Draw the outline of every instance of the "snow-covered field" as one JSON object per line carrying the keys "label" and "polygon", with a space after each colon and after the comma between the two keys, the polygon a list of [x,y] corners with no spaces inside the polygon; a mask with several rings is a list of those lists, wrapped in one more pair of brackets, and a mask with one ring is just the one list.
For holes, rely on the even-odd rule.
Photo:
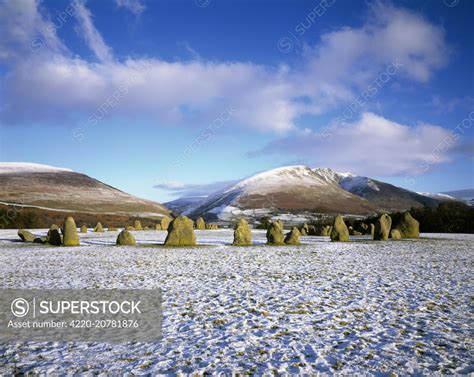
{"label": "snow-covered field", "polygon": [[16,242],[16,231],[2,230],[0,234],[0,275],[2,288],[162,288],[164,301],[163,340],[157,343],[114,345],[99,343],[21,343],[0,345],[0,374],[35,373],[62,375],[66,373],[155,374],[240,372],[252,374],[336,372],[349,373],[448,374],[473,372],[473,297],[472,276],[474,256],[474,236],[437,234],[418,240],[375,242],[359,237],[356,242],[342,244],[330,243],[323,237],[303,237],[304,246],[296,247],[265,247],[263,231],[253,231],[256,247],[231,247],[232,230],[197,231],[198,242],[207,245],[194,248],[175,248],[153,247],[152,243],[162,243],[166,232],[154,231],[134,232],[140,247],[112,247],[118,232],[81,235],[82,246],[73,248],[41,246]]}

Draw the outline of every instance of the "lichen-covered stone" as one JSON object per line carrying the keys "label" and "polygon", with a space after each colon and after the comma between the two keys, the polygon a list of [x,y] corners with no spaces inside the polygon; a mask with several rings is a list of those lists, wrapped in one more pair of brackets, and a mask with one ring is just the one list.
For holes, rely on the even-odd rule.
{"label": "lichen-covered stone", "polygon": [[104,232],[104,230],[102,224],[99,222],[98,222],[94,229],[94,232]]}
{"label": "lichen-covered stone", "polygon": [[234,230],[234,234],[233,245],[238,246],[247,246],[252,244],[252,237],[251,230],[249,225],[245,219],[241,218],[237,223]]}
{"label": "lichen-covered stone", "polygon": [[33,242],[35,238],[34,234],[26,230],[22,229],[19,229],[17,235],[25,242]]}
{"label": "lichen-covered stone", "polygon": [[88,229],[86,225],[82,225],[80,229],[80,232],[83,233],[87,233],[88,231]]}
{"label": "lichen-covered stone", "polygon": [[395,228],[400,232],[401,238],[419,238],[419,222],[411,216],[410,212],[407,211],[403,213],[401,220],[396,224]]}
{"label": "lichen-covered stone", "polygon": [[369,233],[373,238],[375,231],[375,226],[372,222],[369,226],[369,232],[371,233]]}
{"label": "lichen-covered stone", "polygon": [[329,225],[327,225],[320,228],[318,236],[330,236],[332,231],[333,227]]}
{"label": "lichen-covered stone", "polygon": [[390,238],[394,239],[392,240],[397,240],[402,238],[400,233],[398,229],[392,229],[390,232]]}
{"label": "lichen-covered stone", "polygon": [[155,224],[155,230],[162,230],[161,224],[157,224],[159,223]]}
{"label": "lichen-covered stone", "polygon": [[124,245],[131,246],[136,244],[136,241],[134,237],[129,231],[125,230],[124,230],[120,232],[117,238],[116,243],[117,245],[126,246]]}
{"label": "lichen-covered stone", "polygon": [[185,216],[178,216],[169,224],[168,229],[168,233],[165,241],[165,245],[170,246],[192,246],[196,245],[196,238],[195,234],[192,220]]}
{"label": "lichen-covered stone", "polygon": [[300,239],[300,232],[297,227],[292,227],[291,231],[286,234],[284,241],[285,244],[290,245],[299,245],[301,244]]}
{"label": "lichen-covered stone", "polygon": [[345,242],[349,241],[349,231],[346,225],[342,216],[339,215],[335,217],[334,221],[330,235],[331,239],[331,241],[338,242]]}
{"label": "lichen-covered stone", "polygon": [[73,217],[68,217],[65,222],[63,228],[63,244],[66,246],[76,246],[80,245],[79,238],[77,231],[76,225],[74,220]]}
{"label": "lichen-covered stone", "polygon": [[266,233],[267,243],[269,245],[280,245],[284,244],[283,225],[281,221],[275,221],[270,224],[270,225]]}
{"label": "lichen-covered stone", "polygon": [[148,226],[144,226],[143,229],[143,230],[147,231],[145,230],[149,230],[149,227]]}
{"label": "lichen-covered stone", "polygon": [[201,230],[205,230],[206,228],[205,220],[201,217],[199,217],[196,221],[196,229]]}
{"label": "lichen-covered stone", "polygon": [[135,220],[134,225],[135,230],[139,231],[142,230],[143,230],[141,223],[139,220]]}
{"label": "lichen-covered stone", "polygon": [[108,229],[108,231],[118,231],[118,228],[117,227],[109,226]]}
{"label": "lichen-covered stone", "polygon": [[299,230],[301,236],[307,236],[309,232],[309,228],[308,224],[304,223],[304,225],[303,223]]}
{"label": "lichen-covered stone", "polygon": [[125,230],[130,231],[135,231],[135,228],[134,227],[129,225],[130,226],[127,226]]}
{"label": "lichen-covered stone", "polygon": [[219,228],[217,223],[210,223],[206,224],[206,229],[211,230],[215,230],[219,229]]}
{"label": "lichen-covered stone", "polygon": [[391,217],[387,214],[382,214],[377,220],[375,225],[374,236],[374,240],[388,240],[390,233],[392,221]]}
{"label": "lichen-covered stone", "polygon": [[160,223],[161,225],[161,229],[164,230],[168,230],[169,225],[171,220],[169,220],[171,219],[170,218],[166,217],[166,216],[162,218]]}

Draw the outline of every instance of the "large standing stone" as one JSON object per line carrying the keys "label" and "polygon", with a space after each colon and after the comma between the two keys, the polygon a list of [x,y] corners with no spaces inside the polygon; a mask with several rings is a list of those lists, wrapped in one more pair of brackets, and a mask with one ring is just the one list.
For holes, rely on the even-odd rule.
{"label": "large standing stone", "polygon": [[284,244],[283,225],[281,221],[275,221],[270,224],[270,225],[266,233],[267,243],[269,245],[280,245]]}
{"label": "large standing stone", "polygon": [[102,224],[99,222],[98,222],[94,229],[94,232],[104,232],[104,230]]}
{"label": "large standing stone", "polygon": [[331,239],[331,241],[341,242],[345,242],[349,241],[349,231],[344,221],[342,216],[339,215],[335,217],[334,221],[330,235]]}
{"label": "large standing stone", "polygon": [[252,237],[251,230],[249,225],[245,219],[241,218],[237,223],[234,230],[234,236],[233,245],[238,246],[247,246],[252,245]]}
{"label": "large standing stone", "polygon": [[168,229],[168,233],[165,241],[165,245],[170,246],[192,246],[196,245],[196,237],[194,231],[193,224],[192,220],[185,216],[177,216],[169,225]]}
{"label": "large standing stone", "polygon": [[66,246],[76,246],[80,245],[79,238],[77,231],[76,225],[74,220],[73,217],[68,217],[65,222],[63,228],[64,229],[63,234],[63,244]]}
{"label": "large standing stone", "polygon": [[387,214],[382,214],[377,220],[375,225],[374,236],[374,240],[388,240],[390,233],[392,221],[391,217]]}
{"label": "large standing stone", "polygon": [[33,242],[35,238],[35,236],[30,232],[26,230],[20,229],[17,234],[24,242]]}
{"label": "large standing stone", "polygon": [[143,230],[141,223],[139,220],[135,220],[134,225],[135,230],[139,231],[142,230]]}
{"label": "large standing stone", "polygon": [[392,229],[390,232],[390,238],[394,239],[392,240],[397,240],[402,238],[400,232],[396,229]]}
{"label": "large standing stone", "polygon": [[300,239],[300,232],[297,227],[293,227],[290,232],[287,233],[284,240],[284,243],[288,245],[299,245],[301,244]]}
{"label": "large standing stone", "polygon": [[48,231],[45,242],[46,243],[56,246],[60,246],[62,244],[62,240],[59,228],[57,225],[53,224]]}
{"label": "large standing stone", "polygon": [[401,220],[397,224],[395,228],[400,232],[401,238],[419,238],[419,222],[411,216],[410,212],[407,211],[403,213]]}
{"label": "large standing stone", "polygon": [[205,220],[201,217],[199,217],[196,221],[196,229],[201,230],[205,230],[206,228]]}
{"label": "large standing stone", "polygon": [[161,220],[161,229],[164,230],[168,230],[168,229],[170,222],[170,218],[169,218],[165,216]]}
{"label": "large standing stone", "polygon": [[87,233],[88,231],[88,229],[86,225],[82,225],[80,229],[80,232],[83,233]]}
{"label": "large standing stone", "polygon": [[119,245],[126,246],[124,245],[131,246],[136,244],[136,241],[134,237],[129,231],[125,230],[124,230],[119,233],[119,234],[116,241],[116,244]]}

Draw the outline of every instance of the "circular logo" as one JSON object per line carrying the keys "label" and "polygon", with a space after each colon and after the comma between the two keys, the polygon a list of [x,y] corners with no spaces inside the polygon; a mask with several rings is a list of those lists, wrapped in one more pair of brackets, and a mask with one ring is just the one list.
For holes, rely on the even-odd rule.
{"label": "circular logo", "polygon": [[445,5],[449,7],[454,7],[458,5],[459,4],[459,0],[444,0]]}
{"label": "circular logo", "polygon": [[27,315],[29,310],[29,306],[28,301],[22,298],[18,298],[12,301],[11,308],[12,314],[17,317],[23,317]]}
{"label": "circular logo", "polygon": [[293,42],[291,38],[285,36],[285,37],[280,38],[280,39],[278,42],[278,48],[281,52],[285,53],[289,53],[293,48]]}
{"label": "circular logo", "polygon": [[199,7],[204,8],[210,5],[211,0],[195,0],[195,4]]}

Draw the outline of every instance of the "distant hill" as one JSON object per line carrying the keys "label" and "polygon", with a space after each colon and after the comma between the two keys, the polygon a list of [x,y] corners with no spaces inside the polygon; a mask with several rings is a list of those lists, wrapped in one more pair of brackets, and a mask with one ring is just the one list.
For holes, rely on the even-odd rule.
{"label": "distant hill", "polygon": [[166,207],[159,203],[139,198],[119,190],[86,175],[67,169],[32,163],[18,163],[2,162],[0,166],[0,202],[6,204],[18,203],[46,210],[77,212],[84,212],[92,214],[106,214],[124,216],[128,217],[133,216],[138,217],[159,218],[171,213]]}

